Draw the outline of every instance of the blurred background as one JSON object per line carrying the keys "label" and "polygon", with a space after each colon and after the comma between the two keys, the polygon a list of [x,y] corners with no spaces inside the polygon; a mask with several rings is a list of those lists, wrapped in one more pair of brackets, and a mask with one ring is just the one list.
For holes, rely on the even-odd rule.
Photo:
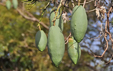
{"label": "blurred background", "polygon": [[[103,57],[99,58],[95,58],[93,54],[100,55],[101,55],[106,47],[104,47],[105,43],[104,37],[102,34],[102,33],[104,30],[106,19],[106,13],[104,19],[97,18],[95,11],[94,0],[86,0],[86,3],[85,8],[87,13],[88,19],[88,28],[85,36],[82,42],[80,43],[81,47],[81,57],[77,65],[73,64],[68,55],[67,50],[67,44],[66,44],[64,57],[63,58],[58,68],[52,65],[52,61],[51,61],[49,56],[47,46],[46,49],[42,52],[40,52],[35,46],[35,35],[38,30],[39,30],[37,26],[38,23],[41,18],[42,18],[41,22],[41,28],[48,36],[49,19],[49,15],[50,11],[55,5],[54,1],[53,3],[52,1],[49,6],[46,9],[43,16],[42,17],[41,13],[50,0],[37,0],[37,2],[31,2],[33,1],[27,2],[27,0],[18,0],[18,6],[16,9],[13,7],[12,0],[10,0],[11,4],[11,8],[9,10],[6,6],[6,1],[8,0],[0,0],[0,71],[113,71],[113,60],[112,58],[113,50],[111,46],[111,42],[109,42],[109,47]],[[64,29],[63,33],[65,38],[69,35],[70,29],[70,24],[71,14],[70,12],[74,9],[70,0],[68,0],[67,3],[69,5],[67,9],[66,7],[65,10],[67,17],[69,20],[65,23],[64,24]],[[106,11],[108,11],[111,6],[111,0],[101,0],[100,5],[106,6],[105,7]],[[110,30],[112,34],[113,32],[112,25],[113,27],[113,13],[111,13],[110,16]],[[84,0],[81,0],[81,5],[83,5]],[[74,0],[75,5],[77,5],[77,1]],[[57,1],[56,3],[60,1],[58,0],[59,1],[56,0]],[[110,62],[108,61],[111,60]]]}

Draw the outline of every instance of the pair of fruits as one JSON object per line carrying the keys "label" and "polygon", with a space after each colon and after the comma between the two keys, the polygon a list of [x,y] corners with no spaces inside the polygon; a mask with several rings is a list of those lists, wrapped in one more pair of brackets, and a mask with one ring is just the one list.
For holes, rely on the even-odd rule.
{"label": "pair of fruits", "polygon": [[83,39],[87,30],[87,22],[88,24],[87,20],[87,16],[85,10],[82,6],[75,6],[72,13],[71,24],[71,32],[73,37],[71,38],[69,38],[68,47],[68,53],[71,59],[74,63],[75,65],[77,63],[81,55],[81,49],[79,44]]}
{"label": "pair of fruits", "polygon": [[[62,33],[63,29],[63,23],[62,16],[60,16],[61,12],[59,9],[57,16],[58,17],[60,18],[56,18],[56,20],[54,23],[53,21],[56,14],[56,10],[58,9],[54,8],[53,8],[50,14],[50,19],[49,17],[50,23],[50,27],[48,35],[48,40],[47,39],[45,33],[41,30],[38,32],[37,33],[35,38],[36,48],[37,46],[39,50],[42,51],[45,49],[47,43],[48,46],[48,51],[51,59],[53,63],[57,68],[60,63],[63,57],[65,49],[65,44],[64,37]],[[77,63],[81,55],[81,49],[79,44],[84,37],[85,34],[87,29],[87,16],[85,10],[82,6],[75,6],[73,10],[71,21],[71,30],[72,36],[73,37],[69,38],[68,47],[68,53],[71,59],[74,63],[75,64]],[[52,24],[56,23],[55,24],[55,25]],[[48,45],[47,42],[47,40],[48,41]]]}
{"label": "pair of fruits", "polygon": [[[55,26],[53,26],[54,23],[53,22],[55,15],[55,11],[56,13],[57,8],[54,7],[51,12],[50,15],[50,19],[49,17],[50,23],[50,27],[48,35],[48,51],[51,59],[53,63],[57,68],[60,63],[63,57],[65,49],[65,44],[64,37],[62,33],[63,29],[63,23],[62,16],[59,16],[61,14],[61,12],[59,9],[58,13],[59,18],[57,18],[55,22]],[[44,32],[41,30],[39,31],[38,31],[35,37],[35,43],[37,48],[41,51],[43,51],[45,49],[47,42],[47,37],[46,37]]]}

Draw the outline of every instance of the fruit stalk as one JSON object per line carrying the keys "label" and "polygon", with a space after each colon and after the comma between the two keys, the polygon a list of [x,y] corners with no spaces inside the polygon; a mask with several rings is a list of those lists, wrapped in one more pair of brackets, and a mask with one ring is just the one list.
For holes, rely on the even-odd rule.
{"label": "fruit stalk", "polygon": [[78,7],[80,5],[80,1],[82,0],[78,0]]}
{"label": "fruit stalk", "polygon": [[61,4],[63,0],[61,0],[57,10],[55,16],[54,21],[53,19],[54,24],[53,24],[55,27],[55,21],[57,17],[58,12],[62,4]]}
{"label": "fruit stalk", "polygon": [[41,29],[40,24],[38,24],[38,27],[40,31]]}

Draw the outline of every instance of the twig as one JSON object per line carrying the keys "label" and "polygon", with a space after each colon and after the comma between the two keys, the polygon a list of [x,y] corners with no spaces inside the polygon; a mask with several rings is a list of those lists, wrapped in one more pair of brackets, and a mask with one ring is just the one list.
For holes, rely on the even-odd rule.
{"label": "twig", "polygon": [[38,27],[40,31],[41,29],[40,24],[38,24]]}
{"label": "twig", "polygon": [[107,17],[107,26],[108,32],[110,32],[109,27],[109,15],[112,10],[112,7],[111,7],[108,12]]}
{"label": "twig", "polygon": [[70,41],[68,40],[64,43],[66,44]]}
{"label": "twig", "polygon": [[84,0],[83,8],[84,6],[85,8],[86,0]]}
{"label": "twig", "polygon": [[29,16],[23,15],[25,14],[20,11],[22,10],[17,9],[17,10],[19,13],[21,15],[25,18],[29,20],[38,22],[44,27],[47,29],[49,29],[48,25],[47,27],[43,22],[41,22],[36,18],[32,15],[32,17],[27,17]]}
{"label": "twig", "polygon": [[106,48],[102,54],[101,56],[94,55],[94,57],[103,57],[103,56],[107,50],[108,49],[108,45],[107,36],[106,29],[107,31],[107,23],[106,21],[105,29],[105,33],[104,38],[106,42]]}
{"label": "twig", "polygon": [[113,41],[111,33],[110,34],[107,30],[106,32],[108,35],[109,33],[109,40],[111,40],[112,44],[112,50],[113,48]]}
{"label": "twig", "polygon": [[[91,0],[85,3],[86,5],[87,4],[94,1],[95,0]],[[80,4],[84,4],[84,3],[80,3]]]}
{"label": "twig", "polygon": [[99,36],[98,36],[94,38],[87,37],[89,38],[87,39],[94,40],[92,39],[97,39],[105,35],[103,34],[101,35],[102,32],[100,32]]}
{"label": "twig", "polygon": [[110,63],[111,59],[112,61],[113,56],[112,54],[112,56],[106,64]]}
{"label": "twig", "polygon": [[82,0],[78,0],[78,6],[80,6],[80,1]]}
{"label": "twig", "polygon": [[87,63],[84,63],[84,65],[92,69],[92,71],[97,71],[94,67]]}
{"label": "twig", "polygon": [[55,27],[55,21],[57,17],[58,11],[60,8],[62,4],[62,1],[64,0],[61,0],[57,10],[55,16],[55,18],[53,20],[54,24],[53,24]]}
{"label": "twig", "polygon": [[95,57],[103,57],[103,56],[107,50],[108,49],[108,45],[107,34],[108,34],[110,38],[109,39],[111,40],[112,44],[112,49],[113,47],[113,40],[111,36],[111,34],[109,28],[109,15],[112,9],[112,7],[111,7],[108,12],[107,15],[107,19],[105,27],[105,33],[104,38],[106,42],[106,48],[102,54],[101,56],[96,56],[95,54]]}
{"label": "twig", "polygon": [[[41,22],[45,11],[46,11],[47,7],[49,6],[51,1],[50,0],[44,8],[42,12],[41,13],[41,19],[40,17],[39,22]],[[41,30],[40,23],[38,23],[39,30]]]}
{"label": "twig", "polygon": [[96,2],[98,1],[96,0],[95,0],[94,5],[95,6],[97,6]]}
{"label": "twig", "polygon": [[75,7],[74,1],[72,0],[71,0],[72,6]]}
{"label": "twig", "polygon": [[85,12],[87,12],[87,13],[95,11],[97,9],[93,9]]}
{"label": "twig", "polygon": [[111,41],[112,43],[112,50],[113,48],[113,41],[112,36],[109,29],[109,14],[111,13],[112,9],[112,8],[111,6],[107,14],[107,29],[105,29],[109,31],[107,32],[106,30],[106,33],[108,33]]}
{"label": "twig", "polygon": [[[86,45],[82,45],[81,47],[84,47],[87,48],[89,51],[87,51],[91,55],[93,56],[95,55],[94,52],[89,48]],[[89,52],[89,51],[91,51]],[[91,53],[90,53],[91,52]]]}
{"label": "twig", "polygon": [[66,43],[65,44],[69,43],[68,42],[68,40],[71,35],[71,32],[69,35],[65,40]]}
{"label": "twig", "polygon": [[43,15],[44,12],[50,4],[51,2],[50,0],[44,8],[42,12]]}

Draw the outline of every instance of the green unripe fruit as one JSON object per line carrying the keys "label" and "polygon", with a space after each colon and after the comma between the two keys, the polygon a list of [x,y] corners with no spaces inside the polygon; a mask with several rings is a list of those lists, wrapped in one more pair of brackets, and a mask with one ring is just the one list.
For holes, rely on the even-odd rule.
{"label": "green unripe fruit", "polygon": [[79,44],[79,43],[76,42],[73,38],[69,38],[68,45],[68,54],[74,64],[78,64],[77,63],[80,58],[81,54],[81,48]]}
{"label": "green unripe fruit", "polygon": [[[55,22],[55,26],[59,26],[60,28],[63,31],[63,19],[62,19],[62,15],[60,16],[60,14],[62,13],[61,9],[58,11],[57,18]],[[50,27],[53,26],[54,23],[53,23],[53,21],[55,17],[55,13],[57,11],[57,8],[55,7],[51,10],[51,12],[50,12],[49,21],[50,21]],[[60,17],[59,16],[60,16]],[[58,17],[59,17],[59,18]]]}
{"label": "green unripe fruit", "polygon": [[43,30],[41,30],[37,32],[35,38],[35,43],[37,48],[41,51],[42,51],[46,48],[47,40],[46,34],[45,34]]}
{"label": "green unripe fruit", "polygon": [[7,0],[6,3],[7,10],[8,9],[12,8],[11,7],[11,3],[10,0]]}
{"label": "green unripe fruit", "polygon": [[13,6],[15,9],[18,7],[18,0],[12,0]]}
{"label": "green unripe fruit", "polygon": [[65,43],[63,34],[61,32],[60,28],[57,26],[51,26],[49,30],[48,39],[48,51],[51,59],[53,63],[57,68],[60,63],[63,57],[65,49]]}
{"label": "green unripe fruit", "polygon": [[87,26],[88,22],[87,21],[87,17],[85,9],[81,6],[75,6],[72,13],[71,24],[71,31],[73,36],[76,41],[77,43],[78,41],[78,43],[82,41],[84,37],[87,30]]}

